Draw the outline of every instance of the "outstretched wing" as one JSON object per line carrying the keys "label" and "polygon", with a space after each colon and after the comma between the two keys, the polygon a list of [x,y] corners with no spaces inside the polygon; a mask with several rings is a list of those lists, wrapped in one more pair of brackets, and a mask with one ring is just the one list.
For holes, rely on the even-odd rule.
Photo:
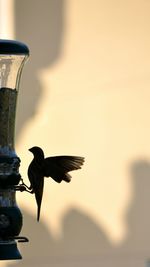
{"label": "outstretched wing", "polygon": [[71,178],[71,176],[67,173],[71,171],[80,169],[84,162],[84,158],[83,157],[75,156],[56,156],[54,157],[49,157],[44,160],[43,172],[45,177],[49,177],[53,178],[56,182],[60,183],[63,180],[67,182],[70,182]]}

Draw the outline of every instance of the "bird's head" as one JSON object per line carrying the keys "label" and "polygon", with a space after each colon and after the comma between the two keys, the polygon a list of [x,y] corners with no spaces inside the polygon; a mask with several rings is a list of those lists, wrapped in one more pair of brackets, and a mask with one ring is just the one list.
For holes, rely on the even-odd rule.
{"label": "bird's head", "polygon": [[29,151],[33,153],[33,155],[38,157],[39,158],[44,158],[44,153],[42,149],[39,147],[35,146],[29,149]]}

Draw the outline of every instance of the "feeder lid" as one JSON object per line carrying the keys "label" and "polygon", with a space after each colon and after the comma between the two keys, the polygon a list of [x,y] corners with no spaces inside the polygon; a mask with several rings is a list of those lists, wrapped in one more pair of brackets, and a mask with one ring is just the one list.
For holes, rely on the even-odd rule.
{"label": "feeder lid", "polygon": [[23,43],[18,41],[12,40],[8,40],[0,39],[0,54],[5,54],[12,55],[10,54],[19,55],[29,55],[29,49],[26,44]]}

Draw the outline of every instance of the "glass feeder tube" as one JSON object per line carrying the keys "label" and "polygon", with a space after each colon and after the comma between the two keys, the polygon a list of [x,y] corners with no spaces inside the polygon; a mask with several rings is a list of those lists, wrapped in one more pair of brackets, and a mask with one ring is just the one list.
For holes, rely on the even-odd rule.
{"label": "glass feeder tube", "polygon": [[20,259],[22,258],[16,243],[15,238],[19,236],[22,226],[22,215],[17,205],[16,200],[16,194],[15,187],[19,182],[21,177],[19,173],[20,159],[16,154],[14,144],[15,124],[16,110],[17,98],[19,90],[19,84],[22,71],[24,65],[29,55],[29,51],[28,47],[24,44],[16,41],[6,40],[0,40],[0,260],[15,259]]}

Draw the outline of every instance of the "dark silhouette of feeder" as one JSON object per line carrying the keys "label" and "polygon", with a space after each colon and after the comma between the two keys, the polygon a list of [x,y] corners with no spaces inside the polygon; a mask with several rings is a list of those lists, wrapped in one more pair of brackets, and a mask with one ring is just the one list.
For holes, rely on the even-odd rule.
{"label": "dark silhouette of feeder", "polygon": [[20,160],[15,151],[14,142],[15,123],[16,107],[18,93],[19,89],[19,85],[21,74],[23,67],[29,55],[29,51],[28,47],[24,44],[19,42],[7,40],[0,40],[0,260],[20,259],[22,258],[18,249],[17,246],[16,240],[23,242],[28,240],[23,237],[19,237],[20,232],[22,227],[22,215],[17,205],[16,200],[16,188],[20,181],[21,177],[19,173]]}

